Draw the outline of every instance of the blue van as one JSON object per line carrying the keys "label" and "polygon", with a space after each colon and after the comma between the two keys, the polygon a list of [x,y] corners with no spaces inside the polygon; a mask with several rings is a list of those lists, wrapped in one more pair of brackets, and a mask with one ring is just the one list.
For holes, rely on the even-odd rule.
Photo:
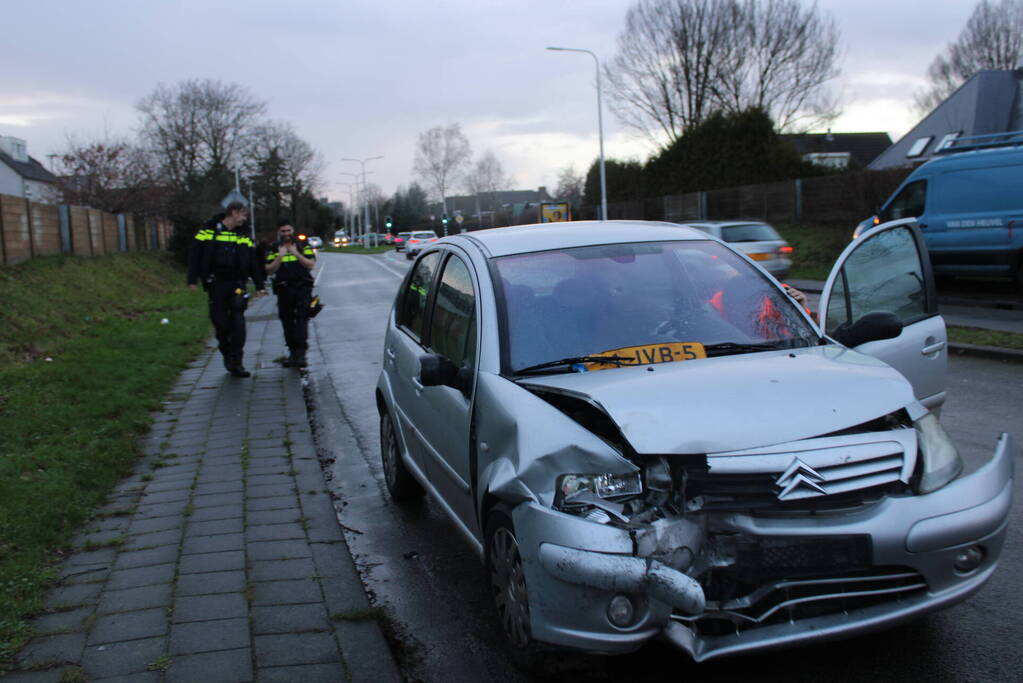
{"label": "blue van", "polygon": [[936,275],[1000,276],[1014,278],[1018,286],[1023,288],[1023,131],[966,137],[954,140],[939,151],[940,155],[916,168],[885,203],[877,215],[860,223],[853,238],[874,225],[902,218],[915,217],[924,237]]}

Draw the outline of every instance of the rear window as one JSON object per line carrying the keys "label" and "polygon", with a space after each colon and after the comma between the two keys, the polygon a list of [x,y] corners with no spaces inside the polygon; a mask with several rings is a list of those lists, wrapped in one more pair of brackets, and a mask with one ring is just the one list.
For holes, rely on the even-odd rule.
{"label": "rear window", "polygon": [[417,232],[410,235],[414,239],[430,239],[435,238],[438,236],[433,232]]}
{"label": "rear window", "polygon": [[1000,211],[1010,211],[1023,208],[1023,165],[980,168],[944,173],[935,177],[933,196],[938,211],[945,213],[976,213]]}
{"label": "rear window", "polygon": [[729,226],[722,226],[721,231],[722,239],[727,242],[742,242],[773,241],[782,239],[778,233],[770,226],[765,224],[756,224],[752,223],[748,224]]}

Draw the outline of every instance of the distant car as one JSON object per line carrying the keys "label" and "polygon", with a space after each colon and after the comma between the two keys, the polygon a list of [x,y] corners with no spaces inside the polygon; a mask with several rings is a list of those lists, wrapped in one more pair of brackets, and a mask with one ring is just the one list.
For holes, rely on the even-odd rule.
{"label": "distant car", "polygon": [[[946,335],[923,238],[912,219],[881,224],[848,245],[821,291],[820,327],[786,295],[780,283],[747,261],[736,246],[691,229],[637,221],[549,223],[458,234],[426,246],[403,280],[388,318],[376,395],[385,486],[397,502],[429,494],[484,563],[490,595],[515,660],[527,664],[551,646],[625,654],[657,636],[699,660],[819,642],[879,630],[965,600],[990,578],[998,563],[1013,505],[1015,445],[1010,434],[1000,436],[991,461],[969,472],[934,413],[945,397]],[[427,516],[419,506],[413,514],[419,524]],[[774,662],[801,661],[799,652]]]}
{"label": "distant car", "polygon": [[308,236],[307,243],[314,249],[321,249],[323,246],[323,240],[318,236]]}
{"label": "distant car", "polygon": [[689,227],[695,228],[723,240],[743,252],[751,259],[758,262],[764,269],[780,280],[787,276],[792,264],[791,258],[793,249],[777,232],[773,227],[766,223],[757,221],[700,221],[684,223]]}
{"label": "distant car", "polygon": [[333,243],[334,247],[344,247],[348,246],[349,238],[345,230],[339,230],[335,232]]}
{"label": "distant car", "polygon": [[404,251],[409,236],[413,233],[409,232],[399,232],[394,238],[393,242],[396,251]]}
{"label": "distant car", "polygon": [[406,243],[405,251],[407,259],[412,260],[425,247],[439,239],[434,231],[419,231],[410,233]]}

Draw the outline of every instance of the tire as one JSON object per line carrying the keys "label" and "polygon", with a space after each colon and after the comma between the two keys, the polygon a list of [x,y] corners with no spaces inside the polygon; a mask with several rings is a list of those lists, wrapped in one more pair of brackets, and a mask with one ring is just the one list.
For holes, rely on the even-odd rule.
{"label": "tire", "polygon": [[485,537],[485,561],[488,589],[510,654],[515,664],[525,671],[534,673],[543,670],[547,654],[532,638],[530,625],[528,593],[520,554],[512,523],[508,512],[502,508],[497,508],[489,515]]}
{"label": "tire", "polygon": [[411,260],[414,258],[413,254],[410,253],[406,251],[406,258],[407,260]]}
{"label": "tire", "polygon": [[381,458],[386,486],[392,499],[397,502],[404,502],[418,499],[423,496],[424,490],[407,469],[402,461],[400,447],[394,425],[389,413],[385,410],[380,418],[380,436]]}

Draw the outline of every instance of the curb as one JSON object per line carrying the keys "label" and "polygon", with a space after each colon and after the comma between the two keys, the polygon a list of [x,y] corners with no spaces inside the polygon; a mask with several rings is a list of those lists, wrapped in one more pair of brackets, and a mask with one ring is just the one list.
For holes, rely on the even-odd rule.
{"label": "curb", "polygon": [[1012,362],[1023,363],[1023,350],[1009,349],[1005,348],[971,344],[965,343],[956,343],[950,342],[948,346],[949,352],[958,355],[962,355],[988,358]]}

